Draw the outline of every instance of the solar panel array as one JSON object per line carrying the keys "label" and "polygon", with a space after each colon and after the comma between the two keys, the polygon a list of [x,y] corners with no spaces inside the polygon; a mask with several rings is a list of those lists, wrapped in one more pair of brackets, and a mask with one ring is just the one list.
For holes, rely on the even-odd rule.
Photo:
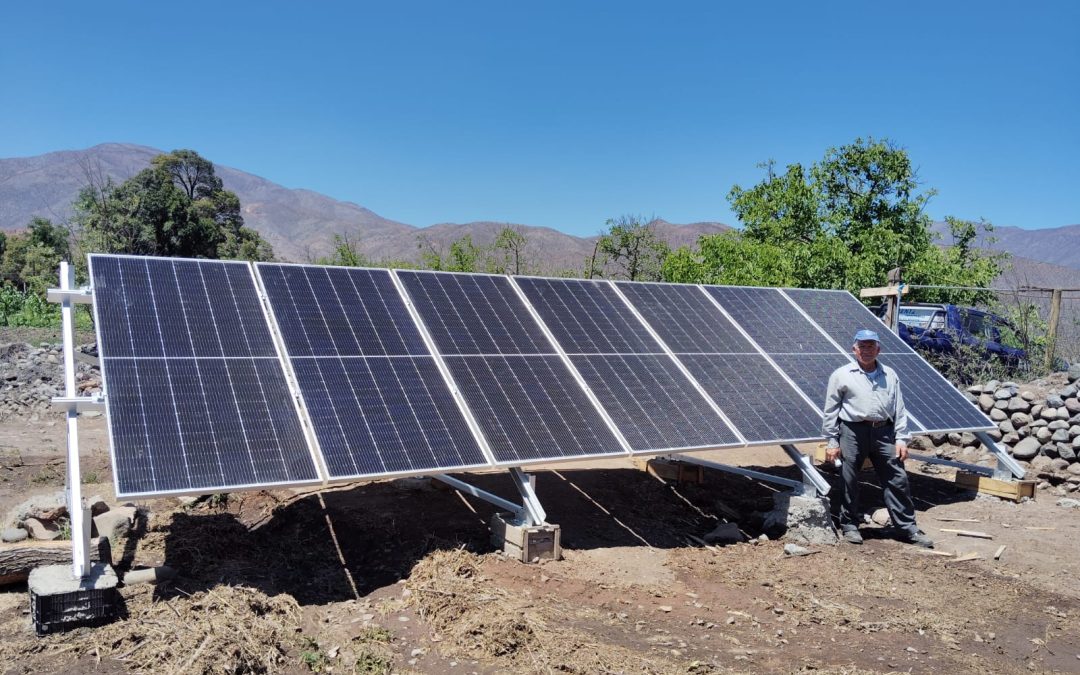
{"label": "solar panel array", "polygon": [[883,337],[882,361],[899,371],[915,430],[949,431],[991,428],[993,423],[851,296],[843,292],[536,278],[473,274],[91,255],[90,264],[117,492],[124,497],[203,492],[450,471],[558,460],[816,440],[820,438],[821,406],[829,373],[852,360],[847,342],[858,328],[876,325]]}

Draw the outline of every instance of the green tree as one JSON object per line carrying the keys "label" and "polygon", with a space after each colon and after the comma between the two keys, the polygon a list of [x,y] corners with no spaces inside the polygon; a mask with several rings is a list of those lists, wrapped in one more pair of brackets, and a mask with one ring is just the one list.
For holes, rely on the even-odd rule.
{"label": "green tree", "polygon": [[673,280],[846,289],[856,293],[861,288],[881,285],[889,268],[905,267],[905,281],[912,284],[987,286],[1000,272],[1003,256],[984,253],[972,245],[981,230],[991,231],[990,224],[948,219],[953,236],[952,246],[943,250],[935,245],[930,219],[923,211],[934,190],[920,191],[916,173],[907,152],[890,142],[858,139],[854,143],[827,151],[823,160],[806,169],[799,164],[789,165],[783,174],[776,173],[773,161],[762,165],[767,174],[759,184],[747,189],[735,185],[728,198],[744,229],[702,237],[697,251],[684,251],[664,262],[664,277]]}
{"label": "green tree", "polygon": [[491,271],[495,273],[515,275],[527,274],[531,271],[532,266],[527,254],[528,240],[522,228],[506,225],[497,233],[493,246]]}
{"label": "green tree", "polygon": [[151,166],[118,186],[107,180],[90,184],[82,189],[75,203],[75,222],[85,251],[204,258],[238,258],[267,261],[273,257],[272,249],[256,232],[244,226],[239,200],[235,194],[224,189],[221,179],[215,174],[212,163],[190,150],[179,150],[153,158]]}
{"label": "green tree", "polygon": [[67,228],[57,225],[46,219],[35,217],[28,225],[26,231],[12,236],[7,239],[0,261],[0,279],[25,292],[31,292],[43,295],[46,289],[57,283],[57,273],[60,261],[70,258],[70,234]]}
{"label": "green tree", "polygon": [[613,265],[613,276],[634,280],[648,281],[662,279],[662,265],[670,250],[669,245],[658,237],[653,222],[646,223],[641,217],[624,215],[607,221],[608,230],[598,238],[594,254],[588,263],[587,277],[600,276]]}

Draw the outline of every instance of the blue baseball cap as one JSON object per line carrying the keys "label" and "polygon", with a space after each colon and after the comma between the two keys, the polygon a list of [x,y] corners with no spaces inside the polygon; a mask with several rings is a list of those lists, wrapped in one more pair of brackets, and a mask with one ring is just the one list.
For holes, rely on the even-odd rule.
{"label": "blue baseball cap", "polygon": [[871,340],[881,343],[877,332],[863,328],[856,333],[854,339],[856,343],[860,341]]}

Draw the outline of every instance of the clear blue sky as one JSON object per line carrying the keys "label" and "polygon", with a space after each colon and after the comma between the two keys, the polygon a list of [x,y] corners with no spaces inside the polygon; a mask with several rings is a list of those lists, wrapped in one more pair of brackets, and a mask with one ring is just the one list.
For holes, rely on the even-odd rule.
{"label": "clear blue sky", "polygon": [[736,224],[725,197],[733,184],[751,185],[763,177],[757,163],[772,158],[780,165],[818,161],[828,149],[867,136],[891,139],[909,151],[925,184],[940,191],[928,209],[935,220],[950,215],[1033,229],[1080,223],[1080,2],[606,2],[158,2],[6,2],[0,21],[0,157],[25,156],[116,141],[168,149],[191,148],[217,163],[363,205],[385,217],[415,225],[488,219],[548,226],[577,234],[594,234],[618,214],[656,215],[677,223],[712,220]]}

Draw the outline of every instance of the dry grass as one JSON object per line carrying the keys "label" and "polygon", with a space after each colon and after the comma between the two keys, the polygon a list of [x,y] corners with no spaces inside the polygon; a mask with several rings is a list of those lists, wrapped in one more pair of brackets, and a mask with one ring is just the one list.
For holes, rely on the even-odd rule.
{"label": "dry grass", "polygon": [[687,665],[680,666],[655,657],[645,658],[632,650],[609,642],[601,644],[589,639],[587,634],[573,628],[575,607],[538,606],[528,597],[514,596],[489,581],[482,575],[483,557],[461,549],[436,551],[419,562],[414,568],[407,582],[411,602],[423,618],[442,638],[444,649],[474,658],[493,659],[502,666],[518,671],[576,673],[687,673]]}
{"label": "dry grass", "polygon": [[42,638],[30,635],[0,642],[0,662],[14,663],[21,662],[32,672],[35,655],[49,657],[48,663],[61,654],[98,662],[113,660],[131,672],[220,674],[241,672],[260,673],[278,672],[285,667],[287,653],[297,644],[300,627],[300,610],[291,596],[268,597],[255,589],[222,585],[212,590],[160,601],[154,600],[152,587],[133,587],[127,601],[129,614],[126,619],[93,629],[82,629]]}

